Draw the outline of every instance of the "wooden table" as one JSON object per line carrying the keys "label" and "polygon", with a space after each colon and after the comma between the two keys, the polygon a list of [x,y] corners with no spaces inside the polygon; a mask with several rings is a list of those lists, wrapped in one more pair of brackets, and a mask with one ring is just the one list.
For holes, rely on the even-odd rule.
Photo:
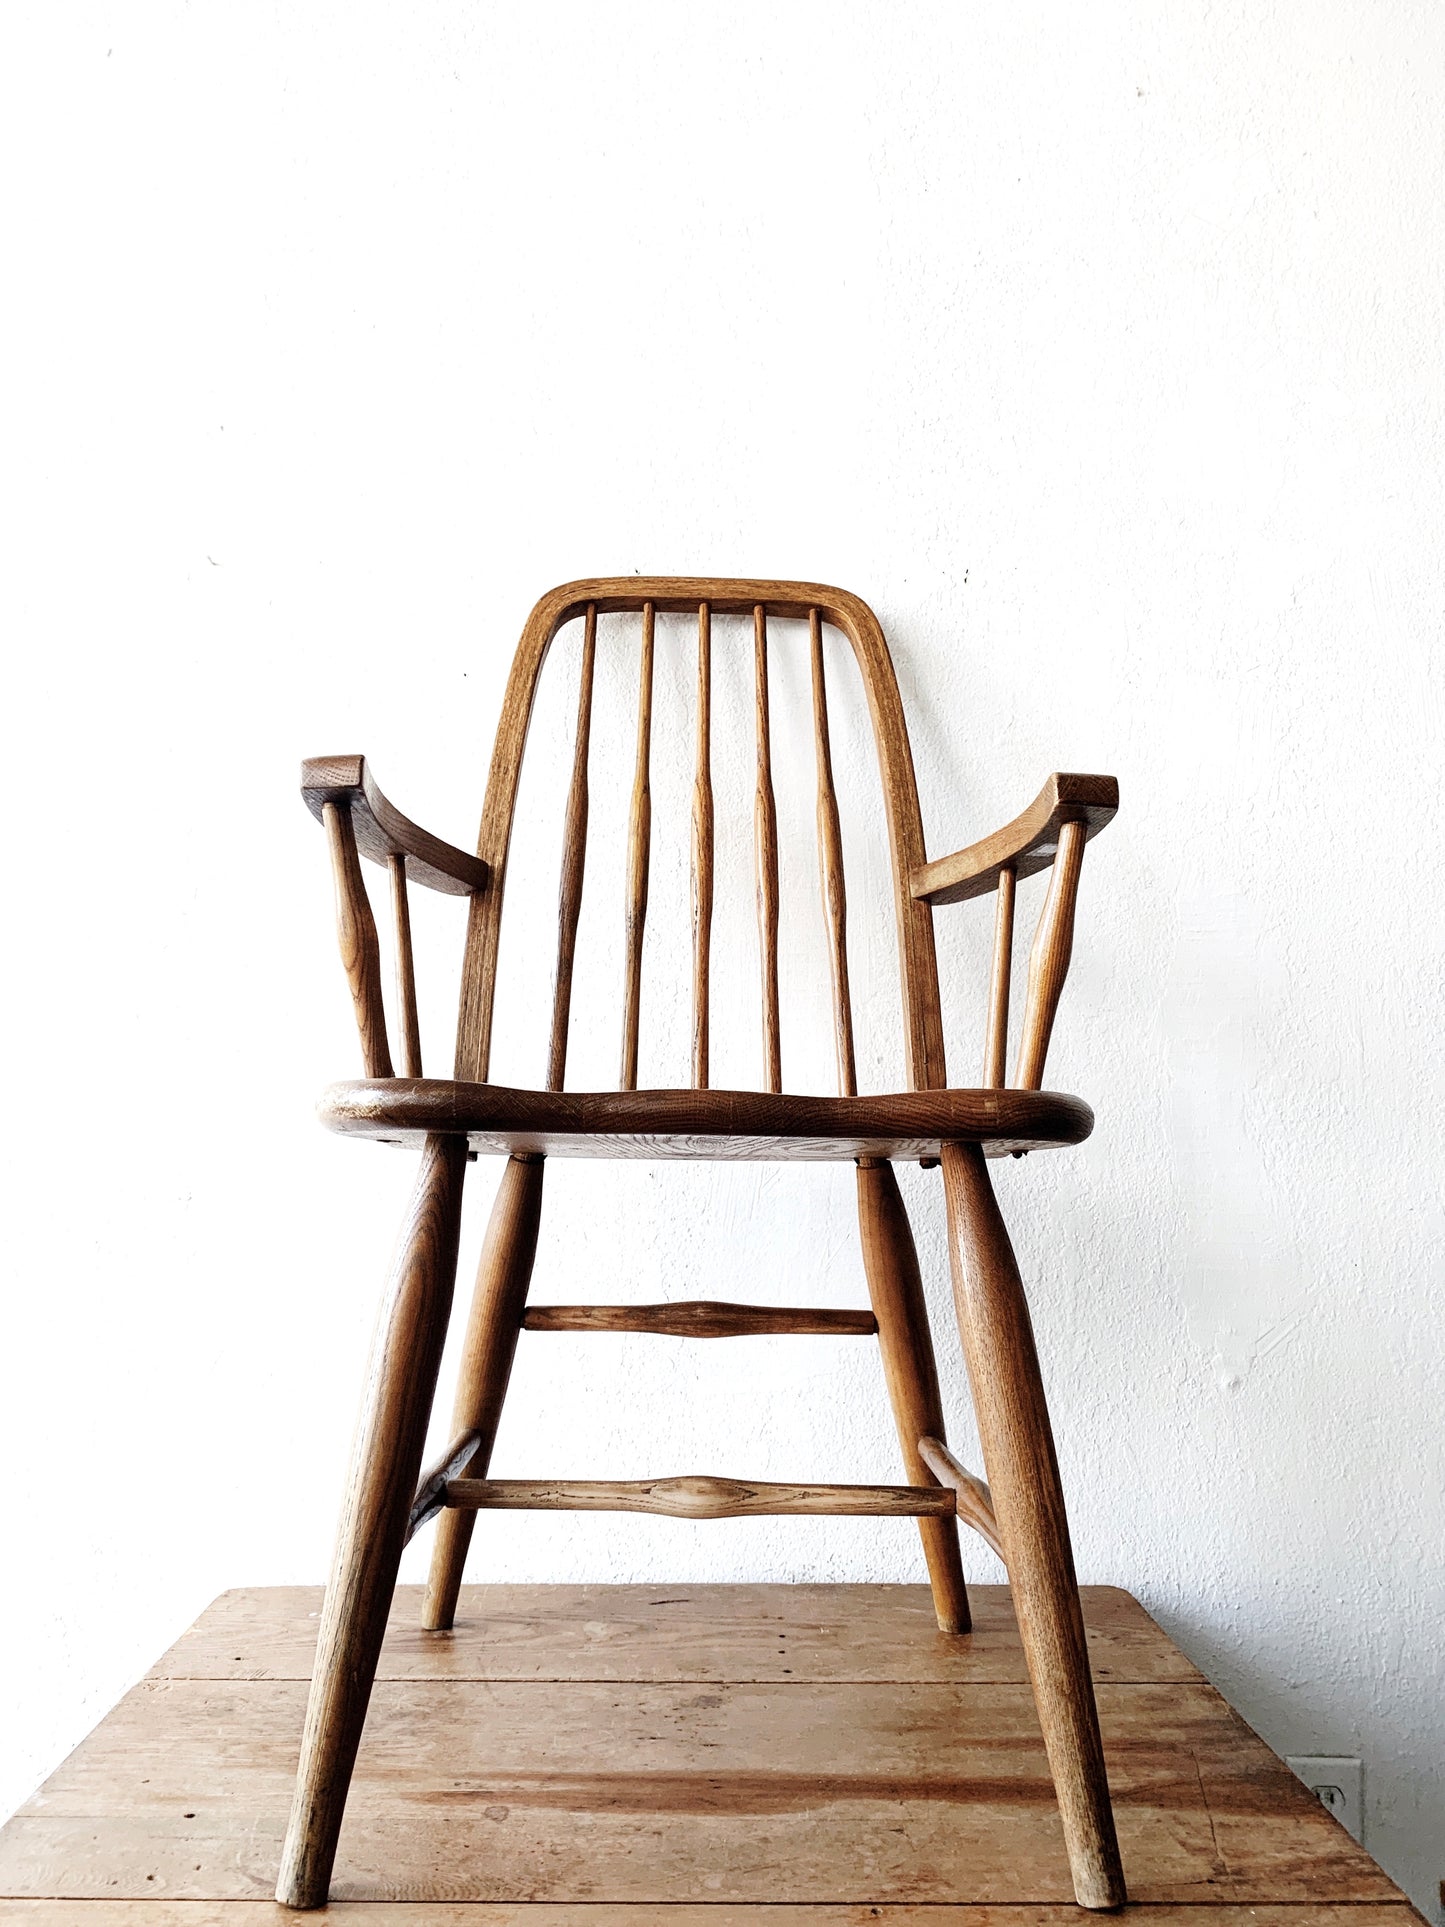
{"label": "wooden table", "polygon": [[[1079,1927],[1049,1778],[1006,1589],[972,1588],[977,1630],[968,1640],[939,1635],[924,1586],[658,1586],[465,1587],[454,1636],[418,1632],[419,1589],[401,1588],[378,1674],[326,1917],[371,1927],[808,1927]],[[0,1833],[0,1920],[39,1927],[248,1927],[299,1920],[270,1901],[287,1812],[320,1603],[319,1589],[248,1589],[223,1594]],[[1158,1927],[1398,1927],[1419,1921],[1401,1894],[1124,1591],[1084,1588],[1085,1612],[1133,1915]]]}

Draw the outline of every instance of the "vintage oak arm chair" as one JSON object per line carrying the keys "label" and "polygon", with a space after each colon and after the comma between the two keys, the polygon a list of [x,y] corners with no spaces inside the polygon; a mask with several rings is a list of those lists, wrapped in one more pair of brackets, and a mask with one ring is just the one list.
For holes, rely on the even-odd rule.
{"label": "vintage oak arm chair", "polygon": [[[378,1325],[324,1613],[277,1898],[295,1909],[323,1905],[403,1544],[423,1522],[439,1519],[425,1610],[427,1628],[450,1629],[477,1508],[630,1509],[699,1520],[765,1512],[918,1516],[939,1626],[956,1635],[971,1627],[956,1524],[976,1529],[1006,1564],[1080,1904],[1110,1910],[1125,1900],[1059,1475],[1025,1294],[987,1171],[987,1158],[1083,1141],[1094,1120],[1080,1098],[1042,1090],[1045,1056],[1069,960],[1084,843],[1115,814],[1118,787],[1110,777],[1056,775],[1014,823],[958,853],[927,862],[909,743],[894,671],[878,620],[858,597],[817,583],[674,578],[575,581],[543,596],[526,623],[505,693],[475,857],[420,830],[385,800],[361,756],[319,758],[303,765],[303,796],[324,825],[334,866],[340,943],[357,1017],[366,1077],[328,1090],[321,1115],[340,1134],[417,1145],[422,1165]],[[780,1485],[698,1476],[623,1483],[488,1479],[487,1470],[519,1332],[642,1331],[709,1337],[766,1332],[877,1333],[908,1485]],[[853,1161],[871,1312],[699,1304],[526,1307],[546,1162],[550,1156]],[[564,833],[553,1019],[545,1090],[510,1088],[487,1082],[503,893],[521,764],[541,668],[559,629],[582,622],[580,692]],[[620,1089],[564,1091],[573,967],[587,840],[589,743],[599,614],[640,617],[640,694],[628,850]],[[769,722],[769,619],[806,622],[810,641],[822,890],[830,948],[839,1096],[783,1094],[778,991],[779,881]],[[685,611],[697,619],[696,777],[692,813],[692,1081],[689,1089],[637,1089],[638,1035],[651,834],[649,782],[656,613]],[[756,736],[755,842],[765,1091],[714,1090],[709,1081],[709,994],[714,861],[710,659],[715,615],[752,619]],[[857,1093],[848,969],[842,844],[831,763],[822,630],[827,624],[850,643],[867,694],[889,831],[906,1049],[906,1088],[886,1096]],[[891,1159],[942,1166],[954,1291],[989,1483],[968,1472],[949,1452],[918,1261]],[[995,941],[983,1075],[976,1089],[948,1085],[933,932],[934,908],[996,893]],[[409,882],[470,898],[453,1077],[422,1076],[407,897]],[[478,1152],[506,1159],[483,1249],[458,1383],[453,1441],[430,1472],[420,1466],[452,1299],[464,1172]],[[1015,885],[1053,865],[1033,948],[1013,1082],[1006,1067]],[[377,934],[358,859],[385,865],[392,881],[402,1062],[398,1076],[388,1045]]]}

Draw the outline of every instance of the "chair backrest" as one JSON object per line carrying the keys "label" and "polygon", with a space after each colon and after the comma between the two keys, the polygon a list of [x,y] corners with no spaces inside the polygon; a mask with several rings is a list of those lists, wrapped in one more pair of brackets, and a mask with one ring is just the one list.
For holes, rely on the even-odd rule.
{"label": "chair backrest", "polygon": [[691,612],[697,619],[696,759],[692,811],[692,1084],[707,1087],[710,1067],[710,953],[713,908],[714,830],[711,764],[712,617],[742,615],[752,621],[756,763],[754,830],[764,1068],[766,1088],[781,1091],[783,1074],[778,978],[779,904],[777,826],[772,777],[769,699],[769,621],[784,618],[808,623],[811,664],[820,870],[832,969],[834,1031],[840,1092],[856,1092],[843,851],[831,758],[822,630],[831,625],[847,640],[857,661],[871,717],[888,829],[898,941],[907,1075],[911,1089],[943,1088],[946,1076],[931,906],[911,893],[910,878],[925,858],[917,789],[900,695],[882,629],[866,603],[842,590],[819,584],[754,580],[625,577],[572,582],[543,595],[527,620],[510,674],[495,743],[476,853],[489,870],[490,884],[472,897],[457,1036],[456,1077],[470,1081],[487,1080],[507,863],[528,729],[542,668],[555,636],[570,621],[583,624],[581,678],[562,858],[557,961],[547,1087],[561,1089],[565,1073],[573,966],[587,850],[589,749],[598,615],[636,614],[640,666],[635,767],[628,834],[621,1088],[636,1087],[641,1006],[641,975],[651,850],[651,765],[655,622],[658,613]]}

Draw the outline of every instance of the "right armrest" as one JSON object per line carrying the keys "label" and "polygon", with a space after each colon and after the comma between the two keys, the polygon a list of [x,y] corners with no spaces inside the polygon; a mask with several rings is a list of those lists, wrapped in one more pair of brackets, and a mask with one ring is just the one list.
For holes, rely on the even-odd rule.
{"label": "right armrest", "polygon": [[489,884],[489,866],[482,860],[440,840],[410,821],[385,798],[373,781],[364,757],[354,755],[311,758],[302,763],[302,795],[313,815],[321,822],[326,803],[348,806],[358,852],[385,866],[393,855],[403,855],[408,879],[439,891],[464,896],[480,894]]}
{"label": "right armrest", "polygon": [[1116,815],[1119,801],[1118,781],[1110,776],[1057,773],[1052,775],[1032,804],[1016,819],[993,835],[948,856],[916,866],[910,877],[911,895],[936,907],[987,894],[997,886],[1000,872],[1007,867],[1019,881],[1053,864],[1062,824],[1071,820],[1085,824],[1085,840],[1090,839]]}

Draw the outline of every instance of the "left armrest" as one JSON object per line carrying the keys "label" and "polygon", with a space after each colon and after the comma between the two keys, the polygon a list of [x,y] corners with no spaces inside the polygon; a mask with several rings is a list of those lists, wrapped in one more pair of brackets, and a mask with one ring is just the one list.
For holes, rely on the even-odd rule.
{"label": "left armrest", "polygon": [[988,837],[950,855],[916,866],[910,876],[911,895],[936,907],[985,895],[996,887],[1001,871],[1011,866],[1015,879],[1023,879],[1051,865],[1057,850],[1062,823],[1083,821],[1087,841],[1106,825],[1117,812],[1119,801],[1118,781],[1110,776],[1057,773],[1052,774],[1034,802],[1014,821]]}
{"label": "left armrest", "polygon": [[313,758],[303,761],[301,787],[304,800],[318,821],[324,821],[324,807],[328,802],[348,807],[358,852],[385,866],[393,855],[404,857],[408,879],[449,894],[468,896],[485,891],[489,878],[488,864],[428,833],[397,810],[376,786],[364,757],[351,755]]}

